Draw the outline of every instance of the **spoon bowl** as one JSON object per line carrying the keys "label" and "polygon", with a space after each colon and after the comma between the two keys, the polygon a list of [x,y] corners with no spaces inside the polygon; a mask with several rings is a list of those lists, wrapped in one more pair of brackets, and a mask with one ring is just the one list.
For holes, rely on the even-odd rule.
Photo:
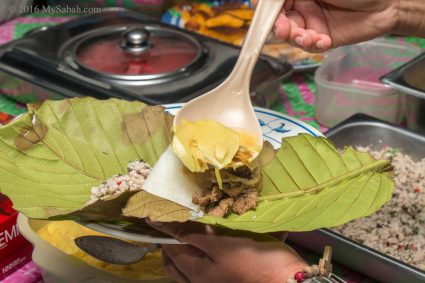
{"label": "spoon bowl", "polygon": [[260,146],[263,144],[263,139],[260,125],[255,115],[253,107],[250,98],[250,82],[253,70],[266,40],[285,1],[286,0],[260,0],[256,8],[252,22],[246,36],[239,56],[234,68],[228,78],[216,88],[188,102],[176,115],[174,121],[174,126],[178,126],[183,121],[212,120],[220,123],[230,128],[241,130],[256,137]]}
{"label": "spoon bowl", "polygon": [[76,245],[82,250],[91,256],[97,259],[107,263],[122,265],[131,265],[143,259],[146,254],[160,247],[159,245],[153,244],[145,246],[138,246],[116,238],[101,236],[81,236],[74,240]]}

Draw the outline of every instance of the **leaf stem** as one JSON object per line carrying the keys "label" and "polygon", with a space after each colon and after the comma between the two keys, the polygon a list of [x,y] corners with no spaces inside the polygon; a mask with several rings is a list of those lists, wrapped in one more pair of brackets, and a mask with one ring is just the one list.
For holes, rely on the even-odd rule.
{"label": "leaf stem", "polygon": [[391,167],[391,162],[387,160],[379,160],[372,163],[362,167],[350,172],[348,172],[316,186],[305,190],[294,191],[294,192],[283,193],[259,197],[259,201],[271,201],[278,200],[286,198],[293,198],[309,194],[317,193],[328,187],[331,187],[350,179],[355,178],[365,173],[370,172],[384,171]]}

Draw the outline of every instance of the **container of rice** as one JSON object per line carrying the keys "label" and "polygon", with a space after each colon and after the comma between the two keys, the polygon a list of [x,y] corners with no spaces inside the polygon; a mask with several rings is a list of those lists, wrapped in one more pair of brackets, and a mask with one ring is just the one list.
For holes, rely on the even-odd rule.
{"label": "container of rice", "polygon": [[378,211],[369,217],[356,220],[333,229],[339,233],[364,245],[372,248],[425,271],[425,158],[419,160],[415,160],[410,156],[404,153],[401,149],[385,146],[380,150],[373,150],[368,147],[358,147],[359,150],[371,152],[371,154],[377,158],[383,158],[390,159],[395,170],[395,179],[396,187],[392,199]]}
{"label": "container of rice", "polygon": [[364,114],[356,114],[327,132],[326,135],[341,149],[348,145],[355,147],[359,150],[370,152],[372,155],[390,160],[394,170],[395,187],[391,200],[377,211],[368,217],[350,222],[332,229],[320,229],[315,231],[289,234],[288,240],[296,244],[320,253],[325,245],[331,245],[333,249],[333,260],[379,282],[392,283],[408,282],[413,283],[420,283],[425,282],[425,136],[410,131]]}

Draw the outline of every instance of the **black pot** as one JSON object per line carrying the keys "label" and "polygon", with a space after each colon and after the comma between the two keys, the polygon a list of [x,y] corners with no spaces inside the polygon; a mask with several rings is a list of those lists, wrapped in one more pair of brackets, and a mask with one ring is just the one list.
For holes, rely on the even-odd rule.
{"label": "black pot", "polygon": [[[115,10],[77,18],[57,26],[35,30],[24,37],[0,47],[0,93],[22,103],[71,97],[90,96],[101,98],[113,97],[132,100],[140,100],[150,104],[161,104],[187,101],[212,89],[222,82],[230,74],[241,48],[165,24],[138,13],[125,10]],[[292,68],[290,64],[265,56],[261,56],[254,71],[251,83],[251,91],[254,104],[265,107],[278,98],[278,91],[281,81],[292,73]]]}

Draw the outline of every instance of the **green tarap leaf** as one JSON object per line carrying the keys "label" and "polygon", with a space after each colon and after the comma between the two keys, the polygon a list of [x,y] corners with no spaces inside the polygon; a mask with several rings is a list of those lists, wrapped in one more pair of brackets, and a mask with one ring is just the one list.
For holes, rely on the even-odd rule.
{"label": "green tarap leaf", "polygon": [[[6,126],[0,127],[0,191],[11,198],[16,208],[31,218],[52,219],[74,219],[100,221],[123,221],[136,224],[140,218],[149,217],[157,221],[187,221],[192,215],[191,211],[172,202],[144,192],[128,192],[110,199],[87,205],[91,194],[91,189],[116,174],[125,174],[128,163],[139,158],[153,166],[170,144],[172,116],[164,113],[164,108],[157,106],[147,106],[142,103],[112,99],[101,101],[89,98],[58,101],[49,101],[39,105],[31,105],[28,113]],[[224,219],[207,216],[196,219],[204,223],[257,232],[288,231],[307,231],[319,228],[336,226],[357,218],[369,215],[381,207],[391,196],[393,191],[392,170],[390,162],[385,160],[375,160],[371,155],[347,148],[341,153],[327,138],[317,138],[304,134],[295,137],[285,138],[280,149],[275,152],[267,142],[259,159],[262,175],[260,196],[257,208],[242,215],[231,214]]]}
{"label": "green tarap leaf", "polygon": [[[127,173],[126,165],[131,161],[141,159],[153,166],[170,142],[171,136],[172,115],[165,114],[161,106],[147,106],[143,103],[112,99],[102,101],[90,98],[56,101],[48,101],[42,104],[29,106],[29,112],[10,124],[0,128],[0,191],[10,197],[14,203],[14,207],[31,218],[45,219],[50,217],[69,213],[79,210],[80,217],[85,213],[82,209],[90,198],[90,189],[114,175]],[[101,209],[91,210],[87,214],[98,219],[102,213]]]}
{"label": "green tarap leaf", "polygon": [[197,220],[204,223],[219,225],[234,229],[247,230],[256,232],[291,231],[308,231],[320,228],[336,226],[358,218],[372,214],[391,198],[394,186],[393,182],[387,175],[391,163],[386,160],[376,160],[368,153],[359,152],[351,148],[346,148],[343,153],[339,152],[331,142],[325,138],[316,138],[305,134],[284,139],[282,145],[271,162],[262,168],[263,183],[257,208],[242,215],[232,214],[225,218],[218,218],[207,216]]}

